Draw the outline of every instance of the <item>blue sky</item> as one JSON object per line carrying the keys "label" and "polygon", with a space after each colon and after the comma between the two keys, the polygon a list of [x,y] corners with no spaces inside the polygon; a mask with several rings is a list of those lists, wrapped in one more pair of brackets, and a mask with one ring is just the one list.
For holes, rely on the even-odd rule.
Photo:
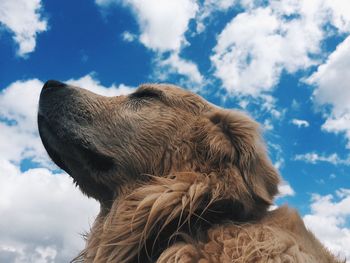
{"label": "blue sky", "polygon": [[[42,147],[37,133],[35,119],[37,101],[41,86],[48,78],[65,81],[102,94],[117,95],[129,92],[143,82],[170,82],[200,94],[213,103],[222,107],[244,110],[261,123],[264,137],[274,164],[279,169],[284,181],[280,188],[281,194],[276,201],[277,206],[286,203],[299,210],[309,228],[334,252],[349,257],[350,231],[350,38],[350,2],[346,0],[239,0],[183,0],[175,1],[135,0],[55,1],[33,0],[2,0],[0,6],[0,213],[7,215],[0,220],[0,262],[65,262],[81,249],[83,244],[78,234],[87,230],[98,210],[96,202],[86,198],[75,189],[69,177],[51,163]],[[9,223],[19,226],[21,234],[9,231]]]}

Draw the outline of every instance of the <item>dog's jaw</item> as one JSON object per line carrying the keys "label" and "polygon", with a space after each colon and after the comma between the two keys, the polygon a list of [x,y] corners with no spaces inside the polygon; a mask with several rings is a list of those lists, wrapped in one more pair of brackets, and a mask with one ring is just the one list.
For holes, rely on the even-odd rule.
{"label": "dog's jaw", "polygon": [[116,166],[112,158],[97,151],[96,147],[83,136],[79,137],[74,134],[74,129],[68,129],[69,123],[65,123],[60,119],[60,115],[65,115],[69,114],[67,105],[63,101],[76,91],[70,87],[62,83],[54,81],[48,81],[43,88],[40,96],[38,114],[38,127],[41,140],[49,156],[57,166],[67,172],[73,179],[75,183],[79,186],[83,193],[98,200],[104,205],[110,204],[114,197],[114,187],[112,182],[109,187],[99,181],[99,177],[104,176],[116,172]]}

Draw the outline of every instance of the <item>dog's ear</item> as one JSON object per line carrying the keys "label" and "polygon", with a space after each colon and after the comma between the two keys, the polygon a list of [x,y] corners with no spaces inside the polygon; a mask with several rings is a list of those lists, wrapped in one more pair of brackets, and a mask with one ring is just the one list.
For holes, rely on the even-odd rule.
{"label": "dog's ear", "polygon": [[237,111],[216,109],[206,114],[200,121],[196,134],[199,146],[198,149],[204,157],[204,162],[206,162],[222,171],[234,168],[232,171],[241,175],[253,198],[263,202],[268,205],[272,203],[273,198],[277,193],[277,186],[279,182],[279,177],[278,173],[267,156],[266,150],[261,138],[258,124],[246,115]]}

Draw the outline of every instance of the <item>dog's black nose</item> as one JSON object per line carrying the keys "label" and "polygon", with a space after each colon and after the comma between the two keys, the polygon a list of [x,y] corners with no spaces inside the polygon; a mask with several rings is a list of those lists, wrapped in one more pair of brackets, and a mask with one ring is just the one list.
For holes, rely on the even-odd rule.
{"label": "dog's black nose", "polygon": [[55,80],[49,80],[44,84],[43,89],[54,88],[63,87],[67,85],[63,83]]}

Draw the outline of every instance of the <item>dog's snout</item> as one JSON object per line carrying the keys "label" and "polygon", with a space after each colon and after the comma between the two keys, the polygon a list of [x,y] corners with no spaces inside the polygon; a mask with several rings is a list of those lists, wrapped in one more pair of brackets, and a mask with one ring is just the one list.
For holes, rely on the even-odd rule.
{"label": "dog's snout", "polygon": [[43,115],[44,116],[51,112],[54,105],[58,105],[62,101],[65,96],[67,92],[67,85],[61,82],[54,80],[48,80],[44,85],[42,89],[40,94],[39,105],[39,114]]}
{"label": "dog's snout", "polygon": [[55,80],[49,80],[44,84],[43,89],[56,88],[63,87],[67,85],[63,83]]}
{"label": "dog's snout", "polygon": [[62,92],[65,93],[65,87],[67,87],[67,85],[61,82],[54,80],[48,80],[44,85],[41,91],[39,104],[40,108],[41,106],[44,102],[47,103],[51,103],[53,98],[57,96],[57,94],[62,94]]}

